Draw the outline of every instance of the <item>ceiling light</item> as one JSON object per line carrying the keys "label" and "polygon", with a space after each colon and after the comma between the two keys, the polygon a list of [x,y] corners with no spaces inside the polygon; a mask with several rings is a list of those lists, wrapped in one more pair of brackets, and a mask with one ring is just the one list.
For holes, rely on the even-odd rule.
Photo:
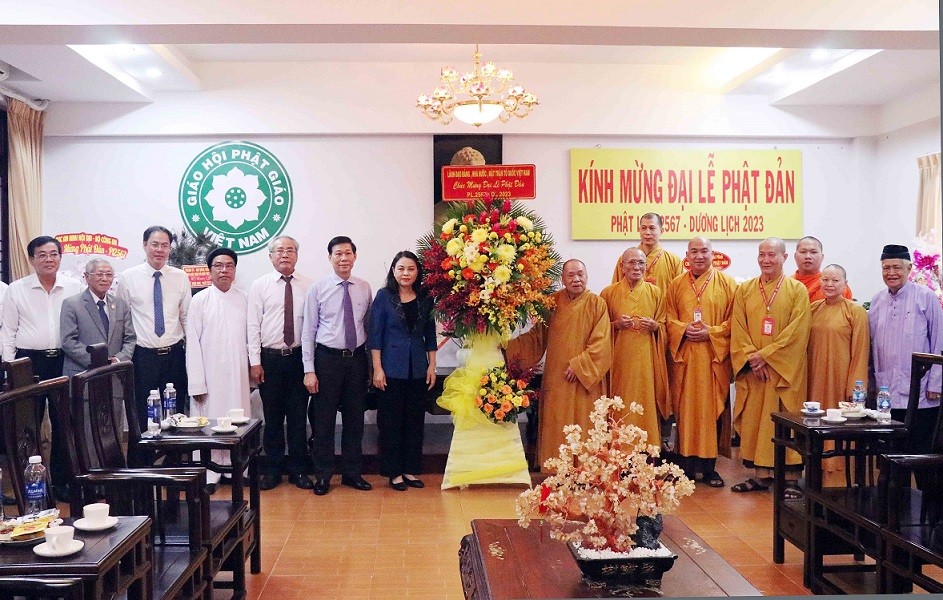
{"label": "ceiling light", "polygon": [[159,69],[155,68],[150,68],[145,71],[145,76],[152,79],[160,77],[162,73]]}
{"label": "ceiling light", "polygon": [[435,89],[431,96],[420,95],[416,105],[428,118],[447,125],[454,118],[477,127],[499,118],[503,122],[509,121],[512,115],[519,118],[526,117],[538,102],[536,96],[519,85],[511,85],[514,78],[510,69],[500,69],[491,62],[481,65],[481,55],[476,44],[474,56],[474,70],[460,75],[456,69],[447,66],[442,68],[440,80],[441,85]]}

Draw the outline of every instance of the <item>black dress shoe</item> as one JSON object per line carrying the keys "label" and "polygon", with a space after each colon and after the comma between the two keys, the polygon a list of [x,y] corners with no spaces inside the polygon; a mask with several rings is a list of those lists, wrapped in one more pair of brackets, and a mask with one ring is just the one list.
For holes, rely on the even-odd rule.
{"label": "black dress shoe", "polygon": [[405,481],[395,482],[394,483],[393,478],[389,478],[389,486],[393,489],[397,491],[405,491],[409,488]]}
{"label": "black dress shoe", "polygon": [[368,491],[372,489],[372,485],[360,476],[343,476],[341,480],[342,485],[354,488],[355,489],[363,491]]}
{"label": "black dress shoe", "polygon": [[15,498],[10,496],[7,496],[0,494],[0,497],[2,497],[2,504],[5,506],[15,506],[17,503]]}
{"label": "black dress shoe", "polygon": [[305,490],[312,489],[314,488],[314,484],[308,476],[303,474],[292,476],[289,477],[289,482],[295,485],[297,488]]}
{"label": "black dress shoe", "polygon": [[318,478],[314,484],[313,489],[314,494],[320,496],[326,495],[330,490],[330,478]]}
{"label": "black dress shoe", "polygon": [[205,489],[207,494],[211,496],[216,492],[217,488],[217,484],[213,483],[210,483],[206,485]]}
{"label": "black dress shoe", "polygon": [[269,490],[274,488],[281,483],[281,477],[273,475],[264,475],[260,477],[259,484],[259,488],[262,490]]}
{"label": "black dress shoe", "polygon": [[219,480],[218,483],[220,485],[231,485],[232,483],[232,477],[228,475],[221,475]]}
{"label": "black dress shoe", "polygon": [[404,476],[404,482],[407,486],[415,488],[425,488],[424,484],[421,480],[417,478],[411,479]]}

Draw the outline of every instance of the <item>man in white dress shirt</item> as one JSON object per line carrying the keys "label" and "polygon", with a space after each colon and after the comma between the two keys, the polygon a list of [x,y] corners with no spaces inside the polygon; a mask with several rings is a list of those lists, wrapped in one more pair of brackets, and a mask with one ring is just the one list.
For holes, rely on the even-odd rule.
{"label": "man in white dress shirt", "polygon": [[[309,460],[306,442],[306,424],[309,394],[303,383],[304,372],[301,348],[301,336],[304,301],[311,284],[310,278],[296,272],[299,246],[297,241],[288,236],[280,236],[269,242],[269,257],[275,270],[255,280],[250,287],[247,327],[250,377],[259,387],[265,423],[263,446],[266,458],[263,472],[260,478],[260,489],[272,489],[280,483],[283,472],[287,473],[289,481],[301,489],[310,489],[314,486],[307,474]],[[286,436],[288,455],[285,461]]]}
{"label": "man in white dress shirt", "polygon": [[[3,304],[8,286],[5,282],[0,282],[0,335],[2,335],[2,322]],[[15,499],[11,497],[6,497],[3,493],[1,488],[0,490],[0,501],[2,501],[3,505],[10,506],[15,505],[16,503]],[[0,429],[0,448],[4,447],[2,427]],[[0,383],[2,383],[5,377],[5,374],[0,374]]]}
{"label": "man in white dress shirt", "polygon": [[137,341],[133,356],[135,380],[135,398],[141,430],[146,429],[146,401],[151,389],[163,391],[167,383],[173,383],[177,393],[177,411],[186,413],[188,408],[188,395],[184,338],[186,317],[191,297],[190,279],[182,270],[166,264],[174,236],[166,227],[152,226],[145,230],[143,237],[143,247],[146,257],[146,263],[125,270],[120,277],[116,294],[130,306]]}
{"label": "man in white dress shirt", "polygon": [[302,341],[305,387],[314,395],[310,407],[312,426],[312,455],[316,480],[313,493],[320,495],[328,494],[334,469],[334,446],[336,415],[339,409],[342,416],[342,484],[365,492],[373,487],[361,476],[364,399],[369,375],[366,349],[366,326],[373,297],[370,286],[366,281],[351,275],[356,256],[356,247],[349,237],[337,236],[328,243],[328,254],[334,273],[317,281],[310,289],[305,303]]}
{"label": "man in white dress shirt", "polygon": [[[237,254],[229,248],[217,248],[208,254],[206,262],[210,270],[212,286],[194,296],[188,310],[186,326],[186,361],[189,391],[194,399],[193,414],[208,417],[211,421],[227,414],[230,409],[243,408],[247,416],[250,411],[246,317],[247,313],[247,295],[233,286],[236,276]],[[225,450],[212,450],[212,462],[222,465],[229,465],[229,452]],[[219,473],[207,469],[208,492],[213,494],[220,479]]]}
{"label": "man in white dress shirt", "polygon": [[[28,243],[27,250],[29,260],[35,272],[12,283],[7,290],[3,308],[2,357],[4,361],[27,357],[31,359],[34,374],[45,380],[61,376],[63,367],[63,352],[61,348],[60,317],[62,304],[65,299],[82,291],[82,283],[58,273],[61,262],[61,244],[52,236],[39,236]],[[52,431],[52,442],[50,470],[53,486],[53,494],[58,500],[67,501],[69,496],[69,471],[66,444],[57,431],[60,418],[57,407],[50,403],[49,408]]]}

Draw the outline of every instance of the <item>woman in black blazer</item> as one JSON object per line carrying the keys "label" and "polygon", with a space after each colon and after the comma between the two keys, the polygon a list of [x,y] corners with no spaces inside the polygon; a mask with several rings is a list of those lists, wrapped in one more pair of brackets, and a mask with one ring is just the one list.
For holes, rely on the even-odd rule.
{"label": "woman in black blazer", "polygon": [[390,488],[403,492],[409,487],[423,488],[424,484],[417,476],[421,471],[425,409],[425,392],[435,384],[436,333],[432,310],[433,301],[421,290],[422,270],[417,256],[409,251],[401,251],[394,257],[388,273],[385,287],[378,290],[371,310],[368,345],[371,350],[373,366],[373,386],[383,391],[378,407],[379,444],[382,474],[388,476]]}

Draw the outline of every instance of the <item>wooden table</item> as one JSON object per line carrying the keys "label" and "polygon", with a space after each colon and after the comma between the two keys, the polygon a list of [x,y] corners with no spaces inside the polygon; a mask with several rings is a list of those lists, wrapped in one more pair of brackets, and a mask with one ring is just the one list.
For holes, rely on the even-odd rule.
{"label": "wooden table", "polygon": [[798,500],[785,500],[785,457],[787,448],[799,452],[805,466],[805,489],[812,493],[822,490],[822,459],[842,455],[841,449],[825,452],[825,440],[855,446],[854,476],[856,485],[862,485],[868,470],[865,465],[865,456],[891,451],[906,435],[905,424],[895,421],[881,423],[871,418],[851,419],[839,424],[834,424],[796,412],[776,412],[771,415],[775,426],[774,439],[773,536],[773,561],[781,565],[784,561],[785,541],[792,543],[804,553],[804,585],[810,588],[811,556],[810,550],[811,530],[811,500],[807,492]]}
{"label": "wooden table", "polygon": [[[118,525],[114,528],[100,532],[75,531],[75,539],[82,540],[86,546],[76,554],[59,558],[44,558],[35,554],[32,549],[38,544],[22,546],[0,545],[0,577],[23,576],[79,577],[83,582],[83,597],[89,600],[116,597],[126,593],[128,599],[151,599],[151,574],[152,548],[150,542],[151,519],[147,517],[118,517]],[[65,519],[65,524],[72,525],[73,519]]]}
{"label": "wooden table", "polygon": [[[470,600],[495,600],[525,598],[597,598],[614,597],[614,592],[601,585],[585,580],[565,543],[549,538],[550,529],[540,521],[533,521],[528,529],[521,528],[515,519],[472,520],[472,533],[463,538],[459,552],[461,575],[465,597]],[[679,556],[673,568],[664,574],[660,592],[636,588],[633,595],[642,596],[690,597],[729,596],[758,596],[763,595],[676,517],[667,516],[660,540]]]}
{"label": "wooden table", "polygon": [[[232,501],[235,506],[241,504],[245,499],[246,477],[243,473],[248,469],[248,488],[249,492],[248,509],[254,533],[251,543],[251,574],[261,573],[261,522],[259,476],[259,465],[262,442],[262,420],[252,418],[245,424],[239,425],[234,432],[225,434],[212,432],[212,423],[201,429],[169,429],[154,437],[142,437],[138,442],[140,449],[147,453],[158,456],[172,456],[199,452],[201,465],[216,472],[230,475],[232,479]],[[231,465],[220,465],[211,461],[211,450],[223,450],[229,453]]]}

